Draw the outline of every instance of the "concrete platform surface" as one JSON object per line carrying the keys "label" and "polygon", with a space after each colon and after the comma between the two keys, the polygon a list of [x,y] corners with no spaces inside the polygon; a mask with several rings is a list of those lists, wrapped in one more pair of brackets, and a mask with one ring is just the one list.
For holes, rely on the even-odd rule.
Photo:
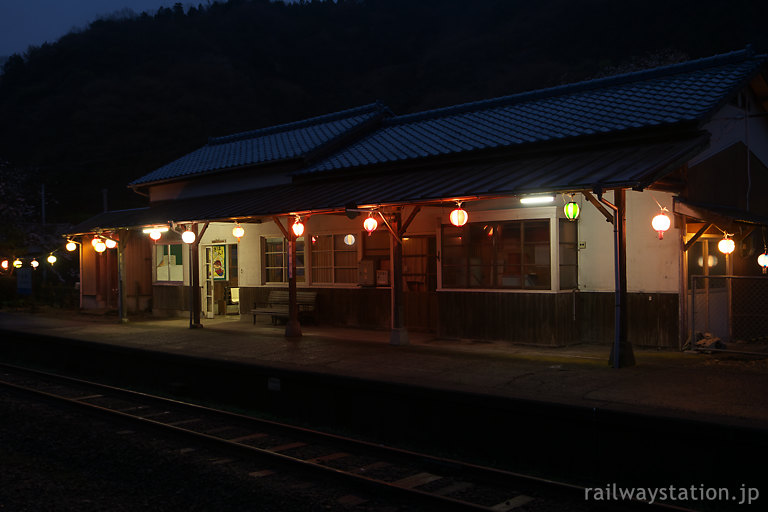
{"label": "concrete platform surface", "polygon": [[261,365],[284,369],[340,375],[433,388],[647,414],[761,428],[768,428],[768,353],[764,344],[740,348],[743,352],[689,353],[635,348],[636,367],[613,369],[608,364],[610,347],[603,345],[579,345],[567,347],[522,346],[503,342],[479,342],[437,339],[425,333],[410,333],[411,345],[393,346],[389,344],[389,332],[313,326],[302,326],[304,336],[295,342],[284,337],[285,328],[267,323],[252,325],[250,317],[222,317],[203,321],[204,329],[189,329],[189,319],[144,319],[121,324],[113,317],[103,317],[51,310],[34,313],[0,311],[0,330],[34,333],[149,350]]}

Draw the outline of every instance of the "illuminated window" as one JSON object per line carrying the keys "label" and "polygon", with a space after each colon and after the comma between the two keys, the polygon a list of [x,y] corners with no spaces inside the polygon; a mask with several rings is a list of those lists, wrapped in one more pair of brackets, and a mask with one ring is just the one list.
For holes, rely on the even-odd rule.
{"label": "illuminated window", "polygon": [[183,282],[184,278],[183,255],[183,244],[157,244],[155,247],[155,281],[160,282]]}
{"label": "illuminated window", "polygon": [[359,238],[355,239],[352,244],[345,243],[345,234],[336,234],[332,235],[316,235],[312,237],[311,257],[312,265],[312,283],[357,283],[358,277],[358,263],[357,250]]}
{"label": "illuminated window", "polygon": [[[263,270],[264,282],[271,283],[279,283],[288,282],[288,242],[283,238],[263,238]],[[305,282],[304,241],[304,237],[299,237],[296,242],[296,282]]]}
{"label": "illuminated window", "polygon": [[551,269],[549,220],[543,219],[501,222],[481,222],[469,223],[461,228],[444,224],[442,234],[442,286],[446,288],[509,289],[551,289]]}

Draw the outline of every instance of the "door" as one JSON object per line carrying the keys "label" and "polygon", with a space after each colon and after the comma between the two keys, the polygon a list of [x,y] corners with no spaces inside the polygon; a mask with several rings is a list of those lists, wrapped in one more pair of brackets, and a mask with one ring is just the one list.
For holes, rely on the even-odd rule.
{"label": "door", "polygon": [[437,297],[436,293],[437,275],[436,238],[431,236],[414,236],[403,239],[403,281],[405,316],[406,327],[416,330],[433,332],[437,330]]}
{"label": "door", "polygon": [[213,318],[215,313],[214,287],[213,254],[213,248],[210,246],[205,246],[205,255],[203,269],[203,276],[204,276],[201,293],[202,293],[202,305],[203,313],[207,319]]}

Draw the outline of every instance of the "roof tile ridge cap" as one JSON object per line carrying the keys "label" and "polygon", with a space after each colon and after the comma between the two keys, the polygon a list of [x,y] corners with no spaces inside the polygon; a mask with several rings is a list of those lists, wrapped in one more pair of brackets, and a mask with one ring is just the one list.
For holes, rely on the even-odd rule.
{"label": "roof tile ridge cap", "polygon": [[318,124],[322,122],[329,122],[352,116],[352,115],[373,112],[387,113],[393,115],[390,109],[386,105],[376,100],[375,102],[360,106],[331,113],[291,122],[233,134],[215,137],[209,137],[207,145],[209,146],[216,145],[244,140],[261,136],[274,134]]}
{"label": "roof tile ridge cap", "polygon": [[753,48],[749,45],[744,49],[717,55],[616,75],[560,85],[493,98],[471,102],[393,117],[385,120],[386,125],[396,125],[416,121],[439,118],[443,116],[483,110],[503,105],[511,105],[533,100],[559,96],[572,93],[585,91],[667,76],[749,60],[764,60],[766,56],[754,54]]}

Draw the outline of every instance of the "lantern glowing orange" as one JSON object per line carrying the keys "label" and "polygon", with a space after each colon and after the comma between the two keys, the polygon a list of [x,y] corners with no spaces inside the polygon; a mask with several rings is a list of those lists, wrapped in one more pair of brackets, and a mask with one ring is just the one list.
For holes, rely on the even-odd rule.
{"label": "lantern glowing orange", "polygon": [[104,242],[106,246],[106,248],[110,249],[114,249],[117,245],[117,243],[115,240],[109,239],[105,239]]}
{"label": "lantern glowing orange", "polygon": [[731,254],[735,249],[735,244],[733,240],[727,237],[730,236],[726,233],[723,239],[720,240],[718,244],[718,249],[724,254]]}
{"label": "lantern glowing orange", "polygon": [[232,232],[233,236],[237,239],[238,243],[240,240],[244,235],[244,229],[238,222],[233,229]]}
{"label": "lantern glowing orange", "polygon": [[153,230],[149,232],[149,235],[152,240],[156,241],[160,239],[162,235],[161,236],[161,231],[157,230]]}
{"label": "lantern glowing orange", "polygon": [[76,250],[77,246],[75,242],[70,240],[69,239],[65,247],[67,251],[71,252]]}
{"label": "lantern glowing orange", "polygon": [[297,216],[293,225],[292,226],[292,230],[294,234],[297,238],[302,236],[304,232],[305,228],[304,224],[301,222],[300,217]]}
{"label": "lantern glowing orange", "polygon": [[663,239],[664,232],[665,232],[669,229],[671,225],[671,221],[668,215],[662,210],[660,213],[655,216],[652,220],[652,226],[654,230],[658,232],[658,236],[659,240]]}
{"label": "lantern glowing orange", "polygon": [[93,245],[95,250],[95,251],[99,253],[103,253],[107,248],[107,245],[100,239]]}
{"label": "lantern glowing orange", "polygon": [[181,238],[182,236],[182,241],[187,244],[191,244],[195,241],[196,237],[195,233],[188,229],[182,233]]}
{"label": "lantern glowing orange", "polygon": [[6,260],[2,260],[1,264],[0,262],[0,266],[3,270],[7,270],[9,267],[9,262],[6,258]]}
{"label": "lantern glowing orange", "polygon": [[371,212],[364,222],[363,226],[366,231],[370,234],[378,228],[378,224],[377,220],[373,217],[373,213]]}
{"label": "lantern glowing orange", "polygon": [[460,227],[466,224],[468,220],[468,215],[466,211],[461,208],[461,203],[457,203],[457,208],[451,211],[449,219],[452,224],[457,227]]}

